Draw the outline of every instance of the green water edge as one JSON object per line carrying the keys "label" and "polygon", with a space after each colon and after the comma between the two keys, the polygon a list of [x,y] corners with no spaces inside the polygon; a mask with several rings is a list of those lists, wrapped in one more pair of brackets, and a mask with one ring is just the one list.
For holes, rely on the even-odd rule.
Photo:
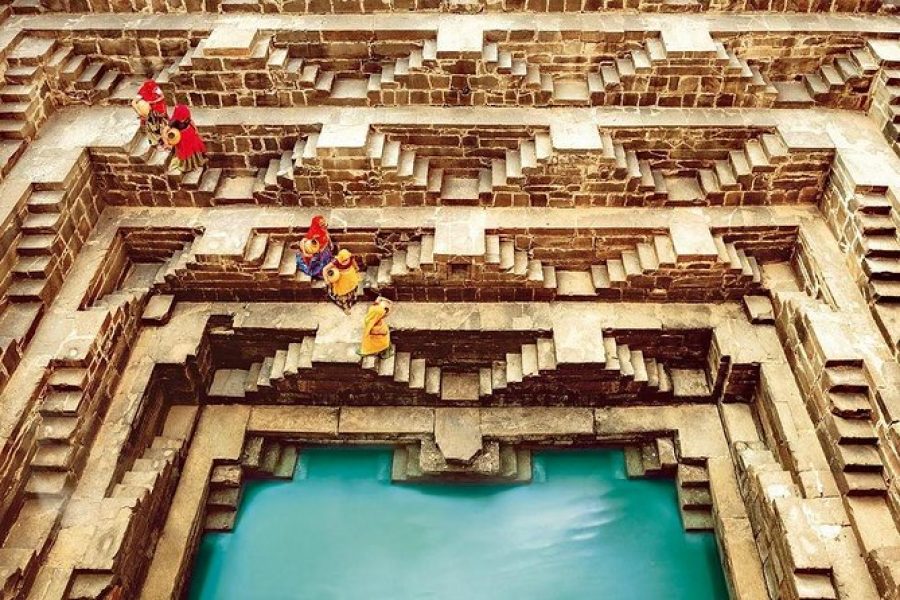
{"label": "green water edge", "polygon": [[392,452],[389,448],[332,447],[302,449],[293,480],[257,480],[246,484],[233,533],[205,533],[197,555],[189,593],[190,600],[421,600],[562,600],[592,598],[608,600],[700,600],[729,598],[713,534],[683,531],[673,480],[627,479],[623,451],[610,449],[536,452],[533,456],[533,483],[522,485],[394,484],[390,483]]}

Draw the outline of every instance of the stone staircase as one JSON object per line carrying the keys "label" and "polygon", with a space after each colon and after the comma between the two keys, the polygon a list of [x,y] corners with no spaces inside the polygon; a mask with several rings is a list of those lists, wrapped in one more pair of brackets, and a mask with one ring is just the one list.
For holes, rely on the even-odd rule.
{"label": "stone staircase", "polygon": [[[86,535],[85,546],[91,548],[104,548],[104,553],[86,553],[80,558],[72,575],[68,598],[95,598],[117,583],[122,566],[144,560],[147,541],[155,537],[160,520],[168,509],[176,488],[184,456],[186,455],[198,411],[197,406],[182,406],[169,408],[161,431],[135,459],[113,487],[111,493],[89,508],[95,513],[94,526]],[[63,522],[59,536],[66,537],[71,532]]]}
{"label": "stone staircase", "polygon": [[[587,73],[586,79],[577,73],[539,74],[536,68],[529,67],[527,79],[534,84],[539,81],[542,89],[551,92],[553,103],[566,105],[627,104],[625,93],[636,96],[647,89],[647,83],[657,70],[671,64],[694,65],[697,73],[703,72],[709,76],[722,79],[759,98],[774,96],[775,90],[760,72],[759,68],[740,58],[720,42],[714,41],[715,52],[713,58],[702,53],[670,56],[662,38],[648,38],[637,48],[631,49],[613,60],[601,60],[598,70]],[[666,90],[660,90],[661,96]]]}
{"label": "stone staircase", "polygon": [[62,506],[62,500],[51,498],[31,498],[24,501],[17,520],[12,524],[6,535],[0,548],[0,593],[9,598],[15,598],[22,585],[32,580],[52,539],[51,535]]}
{"label": "stone staircase", "polygon": [[679,506],[684,528],[689,531],[708,530],[714,529],[713,507],[708,470],[704,464],[694,464],[682,462],[679,458],[677,445],[672,437],[659,437],[635,446],[625,446],[626,473],[633,478],[675,478]]}
{"label": "stone staircase", "polygon": [[71,213],[65,209],[65,191],[59,190],[33,191],[26,201],[26,210],[21,227],[21,235],[16,244],[17,259],[12,271],[12,281],[7,293],[9,300],[15,303],[48,304],[61,283],[61,271],[59,260],[66,241],[61,232],[74,226]]}
{"label": "stone staircase", "polygon": [[[370,355],[361,359],[360,367],[373,375],[375,380],[408,388],[413,396],[420,394],[446,403],[461,403],[485,401],[496,395],[515,395],[519,389],[546,378],[548,386],[552,384],[557,366],[555,346],[551,338],[537,338],[534,343],[523,343],[519,352],[507,352],[502,360],[485,361],[482,366],[463,367],[441,366],[440,362],[417,357],[411,352],[397,349],[388,359]],[[279,389],[281,382],[293,378],[307,379],[303,373],[312,373],[315,336],[305,336],[301,342],[293,343],[245,369],[217,369],[208,392],[210,399],[231,402],[260,397]],[[619,387],[627,387],[631,393],[674,397],[686,400],[696,395],[696,390],[688,391],[679,388],[673,378],[692,378],[695,371],[680,369],[674,373],[656,359],[645,357],[643,352],[617,342],[614,337],[602,336],[606,357],[605,363],[587,367],[596,381],[616,380]],[[588,376],[584,373],[571,374],[564,369],[559,375],[561,381]]]}
{"label": "stone staircase", "polygon": [[32,460],[25,491],[29,497],[62,497],[66,492],[80,446],[79,441],[84,434],[84,424],[90,417],[90,395],[86,387],[88,371],[84,368],[69,367],[55,369],[45,386],[39,408],[41,419],[37,434],[38,450]]}
{"label": "stone staircase", "polygon": [[167,148],[161,149],[151,144],[143,130],[139,129],[133,139],[125,148],[133,167],[138,174],[163,176],[167,178],[170,186],[188,192],[196,194],[201,198],[210,199],[215,195],[220,186],[222,178],[222,169],[211,167],[208,164],[183,174],[177,174],[167,171],[173,153]]}
{"label": "stone staircase", "polygon": [[[233,44],[218,37],[203,39],[155,76],[165,91],[186,100],[188,93],[208,91],[196,87],[192,74],[219,74],[232,68],[260,72],[260,89],[275,87],[284,91],[284,97],[266,101],[281,105],[333,104],[342,105],[367,105],[426,104],[438,97],[441,103],[468,104],[468,97],[475,92],[488,104],[508,104],[507,91],[519,105],[640,105],[681,106],[673,103],[680,98],[664,85],[657,88],[652,82],[667,78],[670,68],[689,67],[718,83],[722,91],[739,96],[730,100],[736,106],[807,107],[816,103],[843,102],[842,93],[863,98],[851,98],[855,108],[863,107],[870,83],[880,64],[865,47],[852,49],[822,65],[816,73],[804,75],[802,80],[771,81],[764,73],[766,66],[747,61],[719,40],[697,38],[697,48],[668,50],[665,37],[646,37],[636,49],[624,45],[618,56],[590,56],[587,62],[569,61],[558,65],[528,58],[540,50],[519,44],[514,51],[501,48],[501,42],[484,40],[472,75],[462,78],[468,83],[449,85],[453,75],[459,74],[458,61],[474,59],[452,51],[441,52],[436,38],[415,41],[409,52],[390,57],[324,58],[312,50],[312,56],[300,57],[290,55],[297,49],[273,45],[273,37],[254,30]],[[447,85],[434,84],[433,78],[447,81]]]}
{"label": "stone staircase", "polygon": [[[759,289],[762,283],[759,262],[738,242],[729,241],[726,234],[711,236],[717,254],[700,258],[677,254],[671,235],[656,234],[611,258],[586,267],[581,259],[569,264],[546,264],[554,259],[552,251],[540,245],[527,250],[515,247],[515,233],[487,233],[484,244],[484,254],[470,257],[470,263],[448,265],[446,256],[435,255],[435,234],[429,233],[400,235],[400,240],[383,245],[370,234],[335,234],[335,242],[355,255],[362,270],[359,293],[369,290],[392,297],[402,290],[417,290],[414,297],[427,300],[426,289],[476,286],[488,292],[503,294],[527,289],[536,299],[564,298],[568,300],[619,299],[674,296],[695,301],[689,290],[695,286],[693,277],[700,269],[705,279],[717,277],[726,290],[745,291]],[[227,264],[198,262],[188,244],[172,258],[155,282],[163,291],[178,288],[216,292],[224,299],[235,291],[224,282],[233,280],[236,286],[250,277],[271,287],[304,299],[312,290],[325,290],[323,280],[311,278],[296,268],[296,252],[289,247],[289,236],[255,231],[249,238],[242,257]]]}
{"label": "stone staircase", "polygon": [[[398,185],[405,191],[424,193],[424,204],[459,205],[488,205],[504,192],[517,192],[528,186],[530,176],[549,176],[548,166],[554,155],[550,134],[543,132],[535,133],[532,138],[520,141],[517,149],[506,149],[504,158],[493,158],[487,162],[477,158],[427,157],[378,131],[370,131],[365,150],[366,158],[381,176],[383,186]],[[751,188],[756,175],[773,172],[788,159],[788,148],[778,133],[767,133],[746,141],[741,149],[728,151],[727,158],[711,161],[709,168],[675,171],[652,167],[650,159],[641,158],[636,151],[628,150],[608,133],[601,135],[603,148],[599,155],[600,160],[609,161],[625,180],[625,188],[652,194],[652,199],[673,206],[722,202],[728,192]],[[221,204],[251,201],[264,192],[275,199],[281,190],[297,190],[295,180],[321,170],[317,146],[320,135],[313,133],[298,138],[293,149],[269,160],[268,165],[258,170],[255,179],[245,176],[228,189],[217,191],[216,202]],[[243,189],[243,193],[233,194],[235,188]]]}
{"label": "stone staircase", "polygon": [[292,479],[294,474],[299,454],[298,446],[289,442],[257,436],[249,435],[245,441],[241,456],[241,463],[236,465],[229,464],[217,465],[213,469],[210,481],[210,489],[207,497],[204,527],[205,531],[229,531],[233,529],[245,479],[250,478],[265,478]]}
{"label": "stone staircase", "polygon": [[825,368],[822,384],[826,395],[828,413],[824,414],[819,426],[822,442],[830,446],[833,468],[842,492],[851,495],[885,495],[887,488],[884,476],[884,467],[878,448],[878,437],[872,422],[872,392],[864,369],[860,366],[832,366]]}
{"label": "stone staircase", "polygon": [[53,38],[33,37],[23,37],[7,55],[3,87],[0,87],[0,138],[26,140],[33,137],[37,128],[48,114],[49,88],[57,90],[72,100],[93,102],[110,96],[122,79],[122,74],[102,60],[75,53],[73,46],[63,45]]}
{"label": "stone staircase", "polygon": [[[536,172],[552,157],[552,146],[549,134],[541,132],[535,134],[533,139],[519,141],[518,149],[506,149],[504,158],[495,158],[484,164],[480,161],[451,159],[446,157],[422,157],[412,148],[403,148],[399,141],[391,140],[384,132],[370,131],[364,154],[372,167],[378,170],[386,183],[400,185],[405,189],[425,192],[428,203],[439,202],[443,205],[476,205],[489,203],[495,192],[518,189],[527,174]],[[292,150],[283,152],[280,157],[271,159],[266,167],[259,170],[252,185],[248,181],[245,190],[254,194],[262,193],[277,194],[280,189],[295,189],[294,175],[320,169],[317,148],[319,134],[312,133],[298,138]],[[217,200],[223,203],[247,200],[247,193],[241,198],[222,195]]]}
{"label": "stone staircase", "polygon": [[[772,84],[777,89],[776,107],[802,108],[840,99],[853,92],[862,92],[865,98],[873,78],[879,69],[879,62],[866,46],[849,50],[841,55],[831,57],[828,61],[821,65],[815,73],[803,75],[801,81],[777,81]],[[865,108],[861,106],[854,108]]]}
{"label": "stone staircase", "polygon": [[[546,264],[541,260],[530,258],[529,251],[516,248],[514,240],[499,234],[489,234],[485,239],[484,270],[509,276],[509,281],[539,287],[553,292],[555,296],[570,299],[589,299],[595,297],[621,297],[620,291],[628,288],[643,278],[667,278],[683,275],[685,268],[676,254],[671,238],[667,235],[655,235],[652,242],[637,244],[633,249],[621,252],[620,256],[591,266],[589,270],[573,270]],[[408,285],[422,278],[428,279],[435,270],[433,234],[423,234],[418,241],[412,241],[367,269],[367,287],[378,288]],[[719,235],[714,237],[719,254],[714,267],[721,274],[745,285],[761,283],[761,272],[756,259]],[[712,273],[707,266],[704,275]]]}
{"label": "stone staircase", "polygon": [[900,347],[900,206],[892,191],[869,191],[852,194],[841,212],[848,215],[847,237],[845,241],[851,248],[854,259],[858,265],[857,278],[864,295],[870,302],[873,316],[895,350]]}

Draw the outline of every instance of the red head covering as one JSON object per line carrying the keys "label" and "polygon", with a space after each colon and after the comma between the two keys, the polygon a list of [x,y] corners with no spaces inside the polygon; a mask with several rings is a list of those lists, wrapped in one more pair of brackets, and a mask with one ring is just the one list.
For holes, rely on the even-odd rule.
{"label": "red head covering", "polygon": [[175,105],[170,123],[170,126],[178,128],[181,132],[181,137],[180,141],[176,147],[176,153],[179,159],[186,160],[196,154],[204,154],[206,149],[204,144],[191,120],[191,115],[188,107],[182,104]]}
{"label": "red head covering", "polygon": [[175,105],[172,115],[171,120],[176,121],[187,121],[191,120],[191,114],[189,109],[186,105],[182,104]]}
{"label": "red head covering", "polygon": [[305,236],[308,239],[314,239],[318,242],[321,249],[324,249],[330,245],[330,240],[326,225],[325,217],[318,215],[312,218],[311,224]]}
{"label": "red head covering", "polygon": [[146,80],[138,90],[138,94],[142,99],[150,104],[153,111],[159,113],[166,114],[167,110],[164,96],[157,83],[153,80]]}

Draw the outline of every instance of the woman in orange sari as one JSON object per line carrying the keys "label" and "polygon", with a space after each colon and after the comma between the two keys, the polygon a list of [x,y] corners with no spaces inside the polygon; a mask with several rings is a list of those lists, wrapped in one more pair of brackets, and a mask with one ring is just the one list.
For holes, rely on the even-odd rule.
{"label": "woman in orange sari", "polygon": [[358,287],[361,279],[357,265],[350,252],[345,249],[338,252],[333,261],[323,269],[322,274],[327,286],[329,298],[348,314],[356,301]]}
{"label": "woman in orange sari", "polygon": [[385,321],[392,307],[391,301],[379,296],[369,308],[364,320],[363,334],[359,354],[363,356],[378,355],[383,358],[387,358],[393,353],[390,336],[390,329]]}

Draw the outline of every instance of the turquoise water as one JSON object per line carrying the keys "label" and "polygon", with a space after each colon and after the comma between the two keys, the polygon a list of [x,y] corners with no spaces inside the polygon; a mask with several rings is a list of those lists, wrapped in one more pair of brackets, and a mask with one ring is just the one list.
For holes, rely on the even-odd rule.
{"label": "turquoise water", "polygon": [[703,600],[728,598],[712,533],[684,533],[680,523],[674,482],[626,479],[623,452],[614,450],[547,452],[534,455],[534,483],[514,486],[412,485],[390,483],[391,451],[381,448],[304,449],[293,481],[258,481],[247,484],[234,533],[204,535],[198,555],[189,596],[192,600],[266,599],[339,600],[561,600],[594,598],[608,600]]}

